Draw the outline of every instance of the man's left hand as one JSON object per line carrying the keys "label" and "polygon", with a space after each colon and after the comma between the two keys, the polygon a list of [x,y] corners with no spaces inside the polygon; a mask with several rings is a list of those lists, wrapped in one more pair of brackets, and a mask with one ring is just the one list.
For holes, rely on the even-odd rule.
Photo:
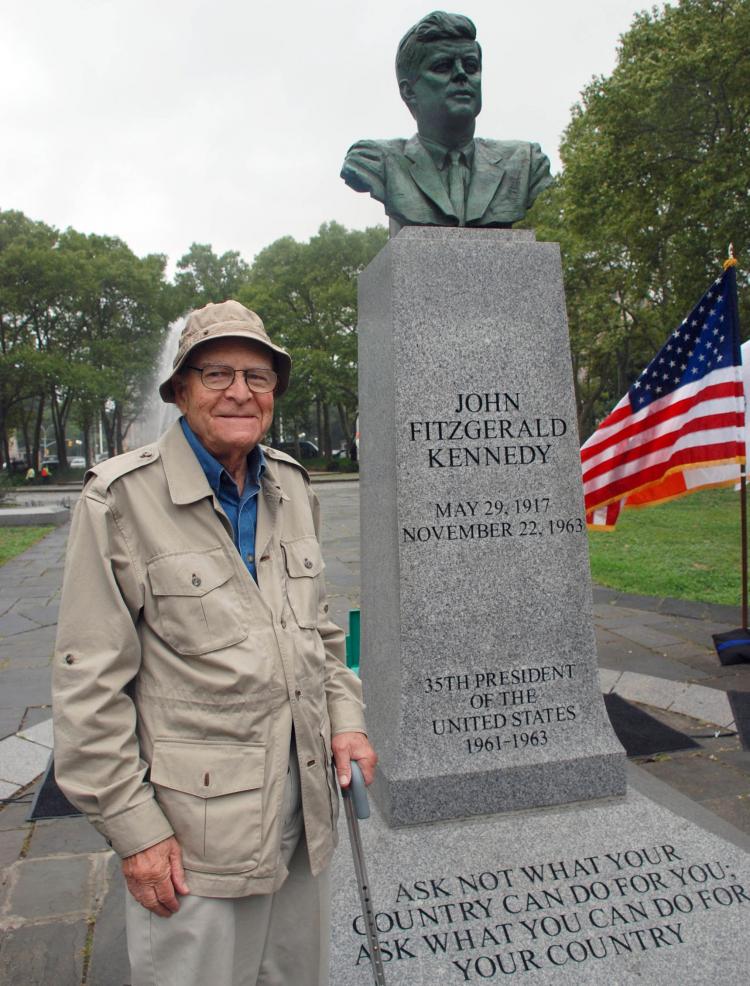
{"label": "man's left hand", "polygon": [[360,766],[366,786],[371,784],[373,779],[378,757],[365,734],[361,732],[344,732],[333,736],[331,742],[334,761],[339,783],[342,789],[349,786],[351,778],[351,760],[356,760]]}

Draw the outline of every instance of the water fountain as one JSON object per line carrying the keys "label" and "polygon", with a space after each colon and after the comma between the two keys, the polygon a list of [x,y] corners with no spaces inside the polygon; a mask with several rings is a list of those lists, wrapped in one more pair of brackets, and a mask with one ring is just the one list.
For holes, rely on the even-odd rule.
{"label": "water fountain", "polygon": [[172,367],[173,360],[177,351],[178,341],[185,324],[185,318],[181,317],[171,323],[159,356],[152,387],[152,394],[141,415],[133,424],[128,435],[128,445],[132,448],[156,441],[179,416],[179,411],[175,404],[165,404],[158,395],[158,386],[168,375]]}

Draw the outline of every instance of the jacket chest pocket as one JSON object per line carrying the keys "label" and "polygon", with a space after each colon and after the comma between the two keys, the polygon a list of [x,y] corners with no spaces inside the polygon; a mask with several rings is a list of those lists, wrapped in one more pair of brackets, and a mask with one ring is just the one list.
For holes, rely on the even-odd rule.
{"label": "jacket chest pocket", "polygon": [[232,645],[247,637],[247,629],[242,618],[242,607],[234,568],[221,547],[199,552],[181,552],[159,557],[148,563],[147,567],[154,608],[146,606],[146,618],[156,632],[179,653],[186,655],[197,655]]}
{"label": "jacket chest pocket", "polygon": [[160,805],[168,818],[183,849],[187,868],[214,873],[234,873],[250,871],[258,865],[262,851],[263,787],[265,768],[265,746],[259,745],[184,740],[163,738],[155,740],[150,775]]}
{"label": "jacket chest pocket", "polygon": [[281,542],[285,560],[286,591],[288,600],[298,626],[305,628],[316,628],[318,623],[318,609],[321,587],[321,575],[324,568],[319,544],[315,536],[311,535]]}

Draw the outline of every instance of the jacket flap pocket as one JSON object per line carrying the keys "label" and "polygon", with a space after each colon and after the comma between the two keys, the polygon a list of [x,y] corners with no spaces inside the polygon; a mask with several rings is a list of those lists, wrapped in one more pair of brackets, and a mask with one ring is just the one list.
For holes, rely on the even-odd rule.
{"label": "jacket flap pocket", "polygon": [[292,540],[281,542],[285,556],[288,575],[293,578],[304,577],[315,577],[321,573],[324,567],[319,544],[315,536],[306,536]]}
{"label": "jacket flap pocket", "polygon": [[220,546],[203,552],[180,552],[156,558],[147,564],[152,591],[155,596],[201,596],[227,582],[234,573],[231,563]]}
{"label": "jacket flap pocket", "polygon": [[265,746],[170,739],[157,739],[154,745],[153,758],[150,771],[151,781],[155,784],[203,798],[209,798],[258,789],[263,785],[265,762]]}

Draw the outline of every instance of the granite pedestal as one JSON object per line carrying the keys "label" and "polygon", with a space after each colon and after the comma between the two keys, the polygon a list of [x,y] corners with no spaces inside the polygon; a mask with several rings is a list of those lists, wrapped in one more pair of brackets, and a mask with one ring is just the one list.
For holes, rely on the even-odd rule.
{"label": "granite pedestal", "polygon": [[[388,986],[428,986],[512,982],[533,986],[667,986],[705,986],[710,982],[742,986],[748,981],[747,939],[750,928],[750,871],[748,838],[636,768],[630,768],[627,797],[539,810],[396,828],[387,826],[378,812],[360,825]],[[373,979],[345,826],[334,862],[332,969],[329,986],[371,986]]]}
{"label": "granite pedestal", "polygon": [[[360,277],[359,312],[360,353],[362,669],[369,733],[382,759],[372,793],[376,807],[361,829],[387,982],[401,986],[478,983],[514,978],[530,985],[673,982],[700,986],[715,979],[737,986],[747,981],[746,939],[750,921],[748,839],[635,770],[627,783],[625,755],[607,719],[598,683],[573,384],[558,247],[523,231],[408,228],[395,236]],[[333,871],[332,986],[359,986],[373,981],[346,831]]]}
{"label": "granite pedestal", "polygon": [[382,759],[374,794],[386,821],[399,825],[620,795],[625,791],[624,754],[607,719],[598,686],[577,429],[559,250],[557,244],[535,242],[532,232],[409,227],[393,238],[359,278],[362,606],[362,666],[370,733]]}

